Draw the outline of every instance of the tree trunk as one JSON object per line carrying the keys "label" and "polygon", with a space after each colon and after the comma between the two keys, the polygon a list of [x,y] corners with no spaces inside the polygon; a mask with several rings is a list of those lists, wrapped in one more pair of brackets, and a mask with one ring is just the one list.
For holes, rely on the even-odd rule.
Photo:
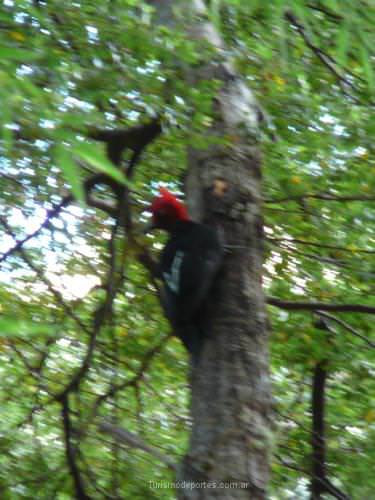
{"label": "tree trunk", "polygon": [[216,47],[218,56],[214,62],[189,69],[189,83],[193,84],[201,79],[209,80],[214,78],[223,82],[214,103],[215,120],[209,133],[216,136],[233,137],[232,145],[215,145],[204,151],[190,150],[186,186],[187,201],[192,219],[216,225],[223,236],[227,249],[222,269],[207,309],[207,337],[198,365],[192,368],[191,383],[192,397],[191,406],[193,425],[189,450],[182,464],[180,478],[182,487],[178,492],[180,499],[265,499],[268,479],[270,385],[268,367],[267,325],[261,279],[262,269],[262,243],[261,190],[260,157],[257,142],[258,119],[261,114],[251,92],[234,70],[230,61],[225,59],[220,36],[209,22],[202,0],[188,0],[181,2],[170,0],[151,0],[157,12],[158,21],[171,26],[173,17],[172,8],[177,4],[184,24],[189,26],[189,36],[210,43]]}

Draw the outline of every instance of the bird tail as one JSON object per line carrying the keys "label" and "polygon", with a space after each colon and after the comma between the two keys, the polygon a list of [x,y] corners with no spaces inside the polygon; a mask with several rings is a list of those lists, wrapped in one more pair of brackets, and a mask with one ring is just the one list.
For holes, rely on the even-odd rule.
{"label": "bird tail", "polygon": [[200,324],[185,324],[180,326],[179,325],[177,332],[179,337],[190,354],[194,365],[198,363],[203,345],[205,336],[204,331]]}

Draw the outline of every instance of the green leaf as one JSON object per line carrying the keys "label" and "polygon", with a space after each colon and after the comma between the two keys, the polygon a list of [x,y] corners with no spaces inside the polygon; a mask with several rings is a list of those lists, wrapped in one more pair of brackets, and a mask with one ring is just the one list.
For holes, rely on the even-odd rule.
{"label": "green leaf", "polygon": [[218,0],[211,0],[210,5],[209,12],[211,20],[214,25],[217,29],[220,25],[220,1]]}
{"label": "green leaf", "polygon": [[59,144],[55,149],[55,159],[59,167],[63,172],[64,176],[66,180],[71,186],[73,194],[78,201],[83,205],[85,202],[85,194],[81,178],[80,177],[79,167],[75,163],[72,157],[71,151],[65,147]]}
{"label": "green leaf", "polygon": [[347,62],[347,57],[349,45],[350,35],[349,22],[344,22],[341,28],[338,32],[336,43],[337,49],[337,61],[341,66],[345,66]]}
{"label": "green leaf", "polygon": [[0,47],[0,59],[1,61],[5,60],[9,60],[17,62],[21,62],[33,60],[38,59],[39,55],[29,50],[10,47]]}
{"label": "green leaf", "polygon": [[84,160],[88,163],[96,170],[104,173],[111,177],[119,183],[123,185],[131,186],[130,182],[121,171],[110,162],[104,154],[103,151],[96,146],[89,144],[78,144],[73,149],[74,154],[78,156]]}
{"label": "green leaf", "polygon": [[374,91],[374,74],[373,69],[371,65],[371,58],[370,54],[364,44],[363,43],[360,47],[360,53],[363,66],[364,73],[365,73],[370,91]]}
{"label": "green leaf", "polygon": [[335,13],[340,11],[337,0],[326,0],[327,7],[328,7],[334,11]]}
{"label": "green leaf", "polygon": [[304,28],[304,30],[307,34],[309,38],[314,44],[314,45],[318,45],[317,38],[313,29],[312,30],[312,25],[308,9],[304,2],[296,2],[293,6],[298,22],[302,24]]}
{"label": "green leaf", "polygon": [[35,85],[34,84],[30,79],[30,78],[25,77],[23,78],[18,78],[17,81],[18,85],[25,93],[27,95],[33,98],[37,101],[42,102],[44,99],[43,90]]}
{"label": "green leaf", "polygon": [[13,131],[9,127],[12,122],[12,112],[11,107],[10,100],[7,95],[6,97],[2,98],[2,103],[1,118],[1,130],[0,135],[4,142],[4,147],[8,154],[12,151],[13,145]]}
{"label": "green leaf", "polygon": [[46,336],[53,335],[54,333],[51,326],[46,324],[38,324],[23,320],[18,319],[13,317],[8,317],[4,316],[0,318],[0,338],[26,338],[32,336]]}
{"label": "green leaf", "polygon": [[[257,10],[260,5],[260,1],[258,0],[253,0],[253,1],[248,3],[248,5],[246,5],[247,11],[249,14],[250,15],[251,15]],[[233,3],[240,5],[241,5],[241,1],[238,0],[239,1]]]}

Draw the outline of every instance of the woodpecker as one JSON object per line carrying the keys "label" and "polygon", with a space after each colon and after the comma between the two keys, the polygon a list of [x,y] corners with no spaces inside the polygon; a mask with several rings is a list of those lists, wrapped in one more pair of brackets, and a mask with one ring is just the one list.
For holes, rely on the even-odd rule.
{"label": "woodpecker", "polygon": [[205,319],[205,303],[222,262],[223,254],[223,246],[216,230],[209,226],[192,221],[184,204],[165,188],[160,188],[160,195],[153,200],[150,210],[152,214],[152,227],[169,232],[169,238],[160,255],[159,274],[163,283],[162,304],[166,315],[173,327],[175,333],[182,341],[194,360],[198,358],[207,328],[207,323]]}

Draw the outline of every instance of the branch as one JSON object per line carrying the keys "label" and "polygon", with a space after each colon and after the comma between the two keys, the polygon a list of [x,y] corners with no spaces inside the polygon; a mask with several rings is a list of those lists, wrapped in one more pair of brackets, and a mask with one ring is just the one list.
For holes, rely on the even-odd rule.
{"label": "branch", "polygon": [[[60,202],[49,210],[47,210],[47,214],[45,219],[37,229],[22,239],[21,240],[17,240],[15,245],[4,253],[0,258],[0,263],[4,261],[12,254],[18,251],[30,240],[38,236],[43,229],[48,228],[52,220],[60,214],[61,210],[71,203],[74,199],[73,195],[69,194],[63,198]],[[100,184],[103,179],[103,174],[96,174],[85,181],[84,186],[86,193],[86,201],[88,205],[101,210],[112,216],[117,216],[117,210],[114,205],[102,200],[98,200],[90,196],[90,192],[96,184]],[[108,180],[105,175],[105,180]]]}
{"label": "branch", "polygon": [[359,202],[375,201],[375,196],[361,195],[336,196],[328,194],[310,193],[306,193],[306,194],[287,197],[273,200],[274,199],[264,199],[265,203],[271,203],[269,204],[278,203],[293,201],[297,201],[309,198],[327,201],[342,202],[346,202],[361,201]]}
{"label": "branch", "polygon": [[[16,244],[11,248],[4,253],[0,258],[0,263],[7,259],[11,254],[18,251],[23,247],[26,242],[39,235],[39,234],[43,229],[48,227],[52,220],[58,216],[61,210],[69,204],[73,199],[73,195],[69,195],[64,197],[60,203],[56,205],[51,209],[47,211],[47,215],[46,218],[40,226],[36,230],[25,237],[21,240],[16,240]],[[9,226],[8,228],[7,228],[9,233]],[[6,225],[3,223],[4,227]]]}
{"label": "branch", "polygon": [[[142,153],[146,146],[156,138],[160,134],[162,130],[159,116],[146,124],[136,126],[131,128],[110,130],[106,129],[93,129],[88,132],[88,136],[93,139],[104,142],[106,146],[107,155],[110,161],[120,169],[124,151],[129,148],[133,153],[128,163],[124,169],[126,174],[127,179],[131,180],[133,176],[135,167],[139,161]],[[111,180],[113,189],[118,199],[117,212],[116,216],[127,233],[131,240],[133,227],[130,202],[130,189],[126,186],[113,185],[113,180]]]}
{"label": "branch", "polygon": [[354,335],[362,340],[367,343],[370,347],[375,348],[375,343],[371,341],[363,335],[361,334],[350,325],[342,320],[332,315],[331,315],[320,310],[316,312],[321,316],[335,322],[347,330]]}
{"label": "branch", "polygon": [[132,433],[126,430],[104,421],[98,427],[99,431],[109,435],[113,438],[133,448],[136,448],[144,451],[155,457],[163,463],[170,469],[175,472],[177,471],[177,467],[175,463],[167,456],[159,452],[159,450],[154,447],[147,444],[139,437],[134,433]]}
{"label": "branch", "polygon": [[162,130],[159,117],[146,124],[136,126],[131,128],[110,130],[106,129],[91,129],[88,133],[88,137],[106,143],[107,153],[108,157],[116,166],[120,166],[124,150],[128,148],[139,155],[142,150],[160,134]]}
{"label": "branch", "polygon": [[293,470],[306,475],[310,475],[310,473],[306,470],[301,467],[299,467],[289,462],[280,455],[277,454],[277,452],[274,456],[280,463],[282,465],[288,468],[289,469]]}
{"label": "branch", "polygon": [[[312,42],[307,34],[304,26],[291,11],[285,11],[285,18],[294,26],[305,42],[306,44],[323,64],[337,79],[340,83],[345,85],[356,91],[356,87],[338,71],[336,61],[330,56]],[[349,96],[352,98],[354,96]]]}
{"label": "branch", "polygon": [[311,254],[297,250],[296,248],[286,248],[282,246],[284,245],[279,245],[279,247],[292,253],[296,255],[299,255],[307,259],[314,260],[318,262],[325,263],[341,268],[345,268],[354,267],[350,261],[340,260],[336,258],[326,257],[321,256],[317,254]]}
{"label": "branch", "polygon": [[67,395],[61,400],[62,408],[61,414],[63,425],[65,444],[66,456],[69,468],[72,476],[77,498],[79,500],[90,500],[91,497],[87,494],[85,490],[85,486],[79,469],[76,460],[76,450],[72,443],[73,431],[70,418],[70,411],[68,397]]}
{"label": "branch", "polygon": [[325,426],[325,395],[326,383],[328,374],[327,369],[327,360],[322,360],[316,364],[314,371],[312,393],[311,411],[312,411],[312,471],[311,490],[311,500],[320,500],[322,494],[329,493],[339,500],[350,500],[347,496],[332,484],[327,477],[326,472],[326,449]]}
{"label": "branch", "polygon": [[[66,304],[60,292],[54,288],[51,282],[46,278],[41,270],[34,264],[25,251],[21,245],[17,249],[25,263],[31,268],[40,280],[44,283],[55,298],[57,302],[61,305],[64,310],[77,324],[81,329],[87,333],[88,331],[86,326],[75,313],[68,304]],[[6,230],[9,235],[14,239],[16,239],[14,234],[7,221],[0,217],[0,222]]]}
{"label": "branch", "polygon": [[358,248],[352,249],[344,247],[327,244],[323,244],[295,238],[275,238],[266,236],[266,240],[272,242],[280,242],[282,246],[283,244],[293,243],[300,244],[308,246],[312,246],[323,249],[334,250],[351,253],[352,254],[360,253],[369,254],[375,254],[375,250],[357,249]]}
{"label": "branch", "polygon": [[7,179],[15,184],[19,187],[23,189],[25,187],[22,182],[18,180],[11,175],[2,173],[1,176],[1,178]]}
{"label": "branch", "polygon": [[[139,160],[141,153],[145,147],[157,137],[162,131],[159,117],[148,123],[130,128],[111,130],[94,129],[88,132],[89,137],[106,143],[108,157],[116,166],[120,165],[123,152],[127,148],[131,149],[134,153],[130,161],[128,168],[128,178],[132,176],[136,164]],[[103,174],[96,174],[85,180],[84,185],[86,193],[86,201],[88,205],[100,209],[112,216],[117,216],[117,209],[112,205],[102,200],[98,200],[90,196],[91,190],[98,184],[105,183],[109,185],[117,192],[119,185],[107,175]],[[44,228],[48,227],[52,219],[58,216],[62,208],[66,206],[75,199],[71,194],[64,197],[60,203],[47,211],[47,216],[43,223],[33,232],[21,240],[17,241],[15,245],[0,257],[0,263],[8,258],[12,253],[16,252],[27,242],[38,235]]]}
{"label": "branch", "polygon": [[335,22],[339,22],[343,20],[343,16],[337,14],[319,5],[319,6],[310,3],[306,5],[310,8],[310,9],[315,10],[324,14],[328,18]]}
{"label": "branch", "polygon": [[325,311],[348,312],[355,312],[371,314],[375,314],[375,307],[365,305],[361,304],[330,304],[319,302],[298,302],[282,300],[275,297],[267,297],[267,303],[274,306],[278,307],[282,309],[291,310],[320,310]]}
{"label": "branch", "polygon": [[140,367],[136,374],[130,379],[124,381],[124,382],[116,384],[111,384],[107,392],[98,396],[93,405],[90,413],[91,415],[89,419],[90,420],[95,417],[97,413],[100,406],[106,401],[110,398],[114,396],[117,392],[121,391],[130,386],[134,386],[142,379],[150,364],[154,358],[161,350],[164,346],[167,341],[172,335],[170,332],[168,335],[162,338],[160,342],[148,350],[144,356]]}
{"label": "branch", "polygon": [[324,487],[326,492],[330,494],[338,500],[351,500],[350,497],[345,494],[340,490],[337,488],[326,478],[325,480]]}
{"label": "branch", "polygon": [[116,217],[118,212],[117,209],[114,204],[106,201],[97,199],[88,194],[86,197],[86,202],[88,206],[101,210],[108,214],[110,216],[114,218]]}
{"label": "branch", "polygon": [[111,238],[109,242],[109,266],[106,284],[106,296],[104,302],[98,306],[94,314],[93,326],[90,335],[89,342],[86,354],[81,366],[63,390],[56,394],[54,399],[58,401],[63,401],[69,393],[77,389],[88,370],[89,370],[92,358],[96,345],[96,340],[101,329],[112,312],[113,302],[118,291],[115,286],[116,258],[116,249],[115,240],[118,228],[118,224],[114,224],[112,231]]}

